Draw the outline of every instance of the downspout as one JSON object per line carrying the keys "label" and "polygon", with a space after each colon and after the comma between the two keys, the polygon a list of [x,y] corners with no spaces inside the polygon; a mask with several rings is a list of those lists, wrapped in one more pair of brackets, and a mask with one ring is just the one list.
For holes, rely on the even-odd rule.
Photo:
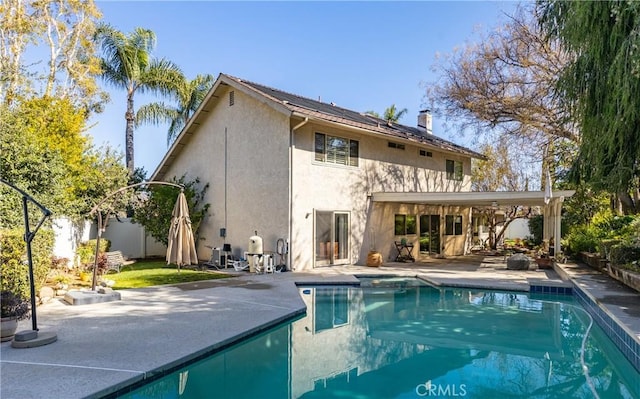
{"label": "downspout", "polygon": [[294,132],[303,126],[308,122],[309,118],[305,117],[303,121],[298,124],[291,129],[290,133],[288,165],[290,174],[288,188],[289,215],[288,216],[289,221],[288,232],[288,240],[287,263],[290,270],[293,271],[292,253],[291,246],[292,242],[293,222],[292,217],[293,213],[293,148],[295,143],[294,136]]}

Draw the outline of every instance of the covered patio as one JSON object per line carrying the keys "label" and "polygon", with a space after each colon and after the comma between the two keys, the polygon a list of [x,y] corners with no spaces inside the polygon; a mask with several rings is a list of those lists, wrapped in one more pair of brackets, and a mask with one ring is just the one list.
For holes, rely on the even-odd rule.
{"label": "covered patio", "polygon": [[[559,240],[554,237],[561,237],[561,219],[562,205],[565,199],[574,195],[575,190],[562,190],[551,193],[543,191],[526,191],[510,192],[506,191],[494,192],[380,192],[372,193],[371,197],[372,203],[387,204],[397,204],[424,205],[440,208],[440,216],[445,215],[445,208],[452,207],[458,207],[465,210],[468,222],[472,221],[472,208],[519,206],[539,206],[544,220],[543,239],[544,243],[556,248],[551,248],[556,256],[562,253]],[[470,253],[471,239],[470,222],[464,232],[467,236],[465,240],[464,254]]]}

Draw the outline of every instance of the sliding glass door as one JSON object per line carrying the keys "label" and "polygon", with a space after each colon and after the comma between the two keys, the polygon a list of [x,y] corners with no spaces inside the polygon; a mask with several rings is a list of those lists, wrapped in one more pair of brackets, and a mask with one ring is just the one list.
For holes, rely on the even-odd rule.
{"label": "sliding glass door", "polygon": [[426,254],[440,254],[440,215],[420,215],[420,252]]}
{"label": "sliding glass door", "polygon": [[323,211],[315,211],[315,266],[325,266],[337,264],[349,264],[349,212]]}

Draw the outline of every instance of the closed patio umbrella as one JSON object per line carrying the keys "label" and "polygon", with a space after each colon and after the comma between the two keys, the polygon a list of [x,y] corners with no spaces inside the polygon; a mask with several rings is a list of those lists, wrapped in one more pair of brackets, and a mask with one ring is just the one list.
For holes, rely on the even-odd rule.
{"label": "closed patio umbrella", "polygon": [[180,192],[172,214],[171,224],[169,232],[166,259],[168,264],[173,263],[178,265],[178,271],[182,265],[198,264],[198,260],[195,246],[195,242],[190,220],[187,202],[184,192]]}

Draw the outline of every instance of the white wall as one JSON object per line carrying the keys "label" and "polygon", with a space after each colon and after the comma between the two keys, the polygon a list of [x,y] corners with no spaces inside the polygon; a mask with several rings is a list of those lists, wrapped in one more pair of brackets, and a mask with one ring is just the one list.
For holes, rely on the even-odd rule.
{"label": "white wall", "polygon": [[52,222],[52,228],[54,232],[54,242],[53,255],[60,258],[66,258],[69,260],[68,265],[69,267],[73,266],[77,247],[79,243],[84,242],[90,239],[91,225],[91,221],[83,221],[80,225],[65,217],[54,218]]}
{"label": "white wall", "polygon": [[[294,243],[291,248],[294,266],[298,270],[314,267],[314,210],[339,211],[350,211],[351,233],[351,263],[364,264],[370,246],[371,232],[375,233],[376,246],[385,259],[395,259],[394,234],[394,213],[427,214],[433,211],[429,207],[405,206],[394,204],[381,204],[373,208],[367,195],[374,192],[423,192],[470,191],[471,158],[441,152],[435,149],[428,149],[434,156],[428,157],[418,155],[420,147],[405,143],[405,150],[389,148],[387,143],[394,140],[386,137],[374,137],[357,132],[340,129],[315,123],[307,123],[295,133],[293,163],[293,212],[292,216],[294,228],[292,239]],[[359,141],[359,167],[344,166],[315,161],[314,140],[316,132],[342,137]],[[460,255],[464,250],[464,236],[443,237],[442,243],[445,247],[443,254]],[[446,158],[463,162],[464,180],[460,182],[446,179]],[[469,222],[468,209],[456,209],[448,210],[446,206],[442,211],[463,214],[464,232]],[[418,236],[407,237],[415,243],[414,255],[418,255]],[[444,225],[440,229],[444,234]]]}
{"label": "white wall", "polygon": [[[360,131],[309,122],[297,130],[293,136],[291,163],[289,156],[290,132],[302,119],[294,118],[239,90],[230,86],[218,88],[217,99],[210,103],[198,126],[191,129],[181,142],[184,146],[175,156],[162,178],[166,180],[186,174],[188,179],[200,178],[202,184],[210,184],[204,201],[211,204],[209,215],[202,222],[197,247],[200,260],[208,259],[211,251],[204,246],[221,247],[224,242],[232,245],[234,255],[239,256],[247,249],[249,237],[256,231],[263,239],[265,251],[274,251],[277,239],[288,237],[291,217],[291,242],[289,247],[295,271],[314,267],[314,211],[349,211],[351,232],[349,262],[364,263],[366,256],[367,222],[370,218],[370,202],[367,195],[376,191],[424,192],[451,191],[469,191],[471,162],[469,157],[444,153],[432,148],[433,157],[418,156],[420,147],[405,143],[405,151],[388,148],[388,138],[371,136]],[[316,132],[359,140],[360,164],[357,168],[315,162],[314,154],[314,136]],[[461,182],[446,180],[446,159],[463,161],[465,179]],[[379,229],[393,232],[394,224],[393,215],[382,223]],[[234,90],[234,103],[230,106],[229,90]],[[223,226],[227,233],[226,239],[219,235]],[[290,210],[289,193],[290,184],[292,188]]]}
{"label": "white wall", "polygon": [[[202,221],[199,233],[200,240],[196,243],[199,260],[207,260],[212,252],[205,246],[220,247],[225,243],[231,244],[234,256],[242,256],[247,249],[250,238],[256,230],[263,239],[264,251],[275,251],[277,239],[288,237],[288,191],[289,181],[288,170],[289,116],[278,111],[234,88],[234,105],[229,105],[229,88],[219,91],[219,99],[212,107],[194,135],[186,142],[184,147],[165,174],[164,180],[168,180],[175,176],[179,177],[186,173],[188,179],[199,178],[202,184],[210,184],[204,202],[211,204],[208,216]],[[220,236],[220,228],[226,228],[226,239]]]}
{"label": "white wall", "polygon": [[[126,258],[139,259],[150,257],[164,257],[166,253],[166,246],[158,242],[150,236],[145,237],[145,232],[142,226],[131,222],[129,218],[121,218],[121,223],[115,218],[110,218],[107,228],[102,237],[111,241],[111,250],[120,250]],[[97,238],[97,227],[89,221],[83,221],[80,226],[67,218],[54,218],[52,225],[54,233],[54,241],[53,256],[69,259],[68,267],[73,267],[78,244]]]}
{"label": "white wall", "polygon": [[514,220],[508,225],[504,235],[504,238],[514,239],[519,238],[523,239],[531,235],[528,224],[528,219],[519,218]]}
{"label": "white wall", "polygon": [[[110,251],[120,250],[125,258],[135,259],[139,259],[158,256],[162,257],[166,256],[166,247],[151,237],[146,237],[144,228],[140,225],[131,222],[129,218],[121,218],[120,221],[112,217],[107,225],[107,228],[101,237],[111,241]],[[91,238],[97,238],[94,234]]]}

